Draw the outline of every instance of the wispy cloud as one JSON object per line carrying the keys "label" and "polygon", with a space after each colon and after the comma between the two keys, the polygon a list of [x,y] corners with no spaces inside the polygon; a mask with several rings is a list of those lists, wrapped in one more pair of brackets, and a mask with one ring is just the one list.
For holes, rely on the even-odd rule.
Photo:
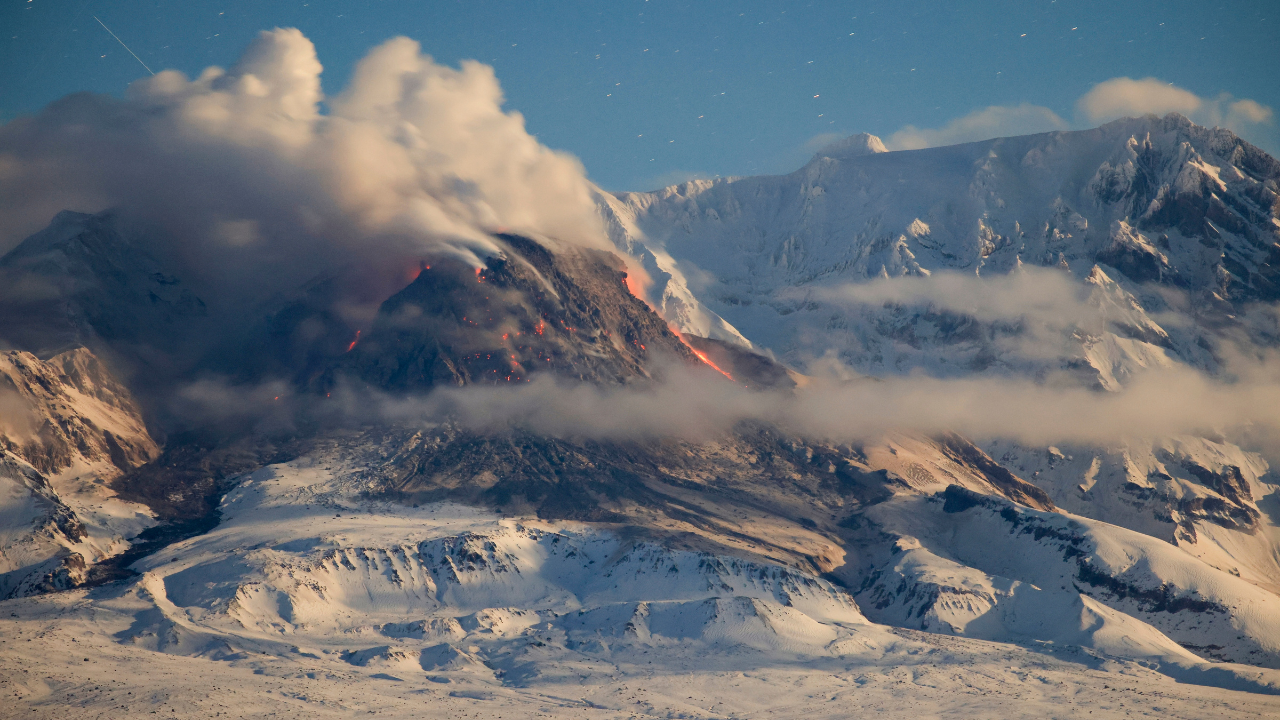
{"label": "wispy cloud", "polygon": [[892,150],[906,150],[957,144],[1001,137],[1039,133],[1067,129],[1069,124],[1048,108],[1027,104],[1014,106],[992,106],[974,111],[962,117],[953,119],[941,128],[923,129],[908,125],[892,134],[886,141],[886,146]]}
{"label": "wispy cloud", "polygon": [[1098,123],[1122,117],[1150,114],[1162,115],[1172,112],[1180,113],[1203,125],[1227,127],[1238,132],[1246,130],[1252,125],[1269,124],[1274,116],[1273,110],[1251,99],[1236,99],[1226,92],[1211,98],[1198,96],[1190,91],[1151,77],[1135,80],[1124,76],[1099,83],[1077,101],[1077,111],[1084,120],[1090,123]]}
{"label": "wispy cloud", "polygon": [[1255,133],[1260,126],[1273,124],[1274,110],[1252,99],[1238,99],[1227,93],[1212,97],[1202,97],[1190,91],[1151,77],[1136,80],[1126,77],[1117,77],[1098,83],[1076,101],[1075,122],[1068,122],[1049,108],[1028,104],[986,107],[952,120],[938,128],[919,128],[913,125],[907,125],[890,135],[885,144],[892,150],[920,149],[995,138],[1094,126],[1118,118],[1154,114],[1181,113],[1200,125],[1225,127],[1241,134]]}

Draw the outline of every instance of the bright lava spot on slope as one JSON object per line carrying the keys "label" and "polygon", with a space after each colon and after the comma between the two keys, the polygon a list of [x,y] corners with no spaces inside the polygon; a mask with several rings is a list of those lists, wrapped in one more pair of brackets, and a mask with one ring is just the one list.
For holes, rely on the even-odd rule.
{"label": "bright lava spot on slope", "polygon": [[692,352],[705,364],[714,369],[730,380],[734,379],[731,375],[713,362],[702,352],[691,347]]}

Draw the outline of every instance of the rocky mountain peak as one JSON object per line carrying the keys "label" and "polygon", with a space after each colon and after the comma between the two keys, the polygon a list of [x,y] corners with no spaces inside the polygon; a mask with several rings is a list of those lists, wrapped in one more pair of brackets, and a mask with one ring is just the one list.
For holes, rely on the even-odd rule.
{"label": "rocky mountain peak", "polygon": [[513,235],[497,236],[505,252],[487,259],[485,267],[473,267],[452,258],[426,263],[414,282],[384,302],[371,329],[356,338],[337,372],[354,374],[363,380],[386,389],[401,390],[439,385],[524,383],[542,372],[573,379],[612,384],[650,377],[650,360],[663,355],[690,363],[699,362],[691,349],[641,300],[628,290],[626,269],[615,255],[591,250],[565,250],[554,253],[531,239]]}
{"label": "rocky mountain peak", "polygon": [[121,221],[111,210],[93,215],[63,210],[48,228],[30,237],[0,259],[0,340],[45,358],[78,347],[85,347],[134,371],[145,372],[147,357],[174,352],[183,339],[192,335],[190,326],[207,315],[204,303],[121,228]]}

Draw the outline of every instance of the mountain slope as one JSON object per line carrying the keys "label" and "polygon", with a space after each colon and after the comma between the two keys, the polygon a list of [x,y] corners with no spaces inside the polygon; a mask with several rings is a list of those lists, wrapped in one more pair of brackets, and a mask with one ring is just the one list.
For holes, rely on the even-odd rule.
{"label": "mountain slope", "polygon": [[95,215],[64,211],[42,232],[32,235],[0,259],[0,337],[1,341],[44,357],[82,345],[139,374],[168,369],[169,361],[195,333],[192,327],[208,314],[204,303],[135,241],[132,232],[121,228],[119,218],[109,211]]}
{"label": "mountain slope", "polygon": [[[709,281],[696,300],[756,342],[794,360],[821,354],[808,327],[837,335],[821,341],[843,350],[843,360],[865,371],[902,371],[883,353],[854,353],[855,340],[874,341],[875,332],[845,321],[828,326],[828,319],[841,314],[805,289],[875,278],[957,271],[986,276],[1007,273],[1020,265],[1063,266],[1082,279],[1100,264],[1132,283],[1153,282],[1187,292],[1203,323],[1229,323],[1220,308],[1278,299],[1276,279],[1280,256],[1280,163],[1226,131],[1199,127],[1176,115],[1116,121],[1095,130],[1005,138],[956,146],[886,153],[822,153],[792,175],[691,182],[652,193],[625,193],[601,208],[616,219],[615,243],[624,251],[638,247],[671,258],[674,264]],[[934,342],[951,345],[966,338],[955,332]],[[1165,310],[1159,298],[1141,298]]]}
{"label": "mountain slope", "polygon": [[83,583],[91,566],[128,548],[128,540],[153,523],[145,506],[120,500],[107,484],[114,478],[153,459],[160,451],[147,431],[129,392],[86,349],[78,348],[42,361],[29,353],[12,351],[0,353],[0,399],[5,411],[0,422],[0,485],[3,497],[0,550],[0,597],[63,589]]}
{"label": "mountain slope", "polygon": [[[601,204],[620,250],[659,257],[674,271],[658,278],[690,296],[684,302],[724,321],[797,368],[819,367],[831,359],[868,375],[990,376],[1070,383],[1114,393],[1153,368],[1190,368],[1208,375],[1229,375],[1228,359],[1237,347],[1261,355],[1280,344],[1273,317],[1280,263],[1280,163],[1225,130],[1203,128],[1172,115],[1117,121],[1091,131],[1051,133],[915,151],[882,152],[870,138],[857,136],[819,152],[808,165],[789,175],[692,182],[651,193],[622,193]],[[1058,507],[1153,537],[1218,570],[1274,594],[1280,575],[1280,544],[1274,505],[1280,486],[1268,460],[1223,438],[1120,439],[1106,447],[1026,447],[1011,439],[984,439],[981,445],[999,467],[1042,488]],[[975,573],[973,583],[995,593],[978,557],[955,557],[956,536],[910,552],[942,558],[925,573]],[[876,618],[918,628],[929,609],[882,594],[859,599],[887,608]],[[850,579],[856,584],[902,563],[902,557],[874,533],[858,541],[883,564]],[[919,598],[936,597],[938,583],[903,576],[907,562],[883,588],[918,587]],[[1187,637],[1179,640],[1208,652],[1254,657],[1225,643]],[[903,539],[923,532],[904,521],[894,533]],[[996,583],[1041,581],[1016,573]],[[952,601],[979,613],[960,590]],[[1129,606],[1112,605],[1137,617],[1153,619]],[[699,290],[691,293],[686,277],[699,277]],[[678,327],[689,314],[667,313]]]}
{"label": "mountain slope", "polygon": [[[1062,379],[1104,393],[1121,390],[1146,367],[1182,365],[1222,373],[1219,341],[1231,332],[1267,345],[1250,307],[1274,299],[1268,243],[1275,240],[1275,164],[1235,139],[1173,118],[1124,121],[1094,131],[1014,138],[908,153],[888,153],[869,135],[834,145],[792,176],[701,183],[601,200],[613,239],[649,272],[658,315],[618,257],[504,234],[478,263],[427,257],[366,323],[344,309],[351,280],[340,267],[246,315],[228,344],[178,374],[236,418],[171,436],[158,460],[136,409],[83,350],[44,361],[24,352],[7,355],[15,398],[51,428],[40,445],[15,424],[0,469],[6,569],[0,643],[57,627],[94,630],[81,659],[95,683],[118,669],[116,657],[223,682],[268,682],[300,712],[330,712],[328,691],[341,686],[403,714],[422,709],[405,699],[574,714],[849,716],[881,696],[894,712],[928,712],[903,701],[903,687],[957,716],[1047,716],[1078,702],[1077,714],[1131,714],[1134,699],[1103,694],[1128,681],[1163,716],[1269,712],[1280,686],[1275,477],[1265,459],[1222,438],[1159,438],[1100,447],[1030,448],[1002,439],[974,443],[957,432],[885,432],[853,442],[814,441],[750,419],[716,432],[641,431],[609,398],[660,387],[725,389],[724,402],[768,402],[826,387],[777,363],[768,350],[809,371],[828,351],[859,372]],[[62,258],[95,238],[112,240],[84,257],[126,256],[130,241],[104,218],[71,218],[93,232],[52,233],[8,261],[33,277],[89,278],[74,287],[109,288],[123,327],[201,333],[213,326],[180,323],[139,301],[140,275],[114,284],[111,263],[18,263],[35,248]],[[859,303],[851,288],[949,275],[1015,295],[1061,279],[1071,311],[1059,324],[1018,322],[935,295]],[[139,574],[90,593],[74,589],[37,601],[16,596],[74,588],[94,561],[120,551],[148,519],[125,532],[88,511],[134,506],[66,484],[101,485],[77,468],[93,465],[122,497],[145,500],[158,518],[195,527],[125,558]],[[516,387],[597,401],[619,432],[543,431],[536,403],[523,424],[500,415]],[[422,410],[440,397],[480,410],[442,418]],[[111,349],[137,347],[136,338],[87,325]],[[54,690],[26,681],[5,686],[21,697]],[[112,691],[66,690],[125,705]],[[679,370],[707,361],[721,373]],[[56,296],[77,308],[78,290]]]}
{"label": "mountain slope", "polygon": [[662,355],[696,365],[698,358],[643,301],[629,293],[624,267],[616,257],[599,251],[566,249],[554,253],[530,239],[502,234],[497,238],[506,253],[486,259],[486,268],[471,268],[456,260],[432,260],[410,285],[383,303],[371,329],[351,345],[350,359],[339,367],[380,388],[399,391],[427,389],[435,385],[493,384],[529,381],[534,374],[549,373],[582,381],[613,384],[650,376],[650,358]]}

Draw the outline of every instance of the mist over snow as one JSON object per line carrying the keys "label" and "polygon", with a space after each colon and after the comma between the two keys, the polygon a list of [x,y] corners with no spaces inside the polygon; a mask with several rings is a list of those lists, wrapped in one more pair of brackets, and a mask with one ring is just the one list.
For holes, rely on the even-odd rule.
{"label": "mist over snow", "polygon": [[708,368],[688,368],[673,362],[662,367],[656,381],[612,387],[542,376],[514,386],[443,388],[423,394],[396,394],[345,384],[325,398],[298,394],[282,382],[237,387],[206,379],[181,388],[172,401],[170,412],[193,427],[252,427],[265,434],[298,432],[300,426],[381,424],[430,426],[448,423],[487,434],[515,430],[569,440],[638,441],[670,439],[698,442],[714,440],[750,424],[771,426],[811,441],[844,443],[869,441],[890,433],[934,435],[956,431],[976,440],[1006,440],[1033,446],[1068,444],[1111,446],[1177,436],[1225,437],[1279,461],[1280,432],[1280,353],[1233,356],[1228,379],[1215,379],[1187,366],[1155,367],[1134,376],[1117,392],[1104,392],[1064,374],[1043,381],[1013,377],[938,378],[921,373],[876,378],[861,377],[831,358],[815,364],[814,373],[803,386],[788,390],[747,389]]}

